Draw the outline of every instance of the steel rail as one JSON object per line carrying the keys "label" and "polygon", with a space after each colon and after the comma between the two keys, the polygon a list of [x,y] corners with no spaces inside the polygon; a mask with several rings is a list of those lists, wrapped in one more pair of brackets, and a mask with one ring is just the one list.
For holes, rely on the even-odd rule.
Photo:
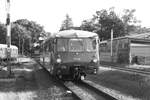
{"label": "steel rail", "polygon": [[129,68],[123,68],[112,66],[114,67],[110,67],[113,69],[117,69],[117,70],[129,72],[139,74],[146,76],[150,75],[150,71],[142,71],[137,69]]}
{"label": "steel rail", "polygon": [[[118,100],[112,96],[111,95],[107,93],[102,91],[96,87],[94,87],[94,86],[89,84],[84,80],[80,82],[76,82],[74,83],[75,85],[76,86],[82,89],[86,92],[90,94],[88,95],[90,96],[86,95],[87,98],[81,100]],[[94,97],[91,97],[92,96]]]}
{"label": "steel rail", "polygon": [[150,71],[148,71],[144,70],[144,71],[139,69],[129,68],[125,67],[125,68],[117,66],[111,65],[102,65],[102,67],[107,67],[112,69],[116,69],[121,71],[130,72],[138,74],[145,75],[145,76],[150,75]]}

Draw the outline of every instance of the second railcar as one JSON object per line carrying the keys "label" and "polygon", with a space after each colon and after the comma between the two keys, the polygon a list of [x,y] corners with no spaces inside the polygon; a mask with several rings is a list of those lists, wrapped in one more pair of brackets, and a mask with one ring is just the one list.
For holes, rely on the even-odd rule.
{"label": "second railcar", "polygon": [[[7,45],[5,44],[0,44],[0,60],[6,60],[7,58]],[[16,45],[11,45],[10,48],[10,60],[16,60],[18,56],[18,47],[14,46]]]}
{"label": "second railcar", "polygon": [[99,40],[98,35],[95,33],[85,31],[77,30],[66,30],[64,31],[58,32],[58,33],[54,35],[54,37],[49,38],[45,41],[43,42],[42,46],[44,50],[43,57],[45,58],[44,61],[48,63],[47,67],[53,75],[57,76],[60,78],[64,79],[79,80],[85,78],[87,72],[91,72],[96,73],[98,69],[99,63],[99,44],[98,46]]}

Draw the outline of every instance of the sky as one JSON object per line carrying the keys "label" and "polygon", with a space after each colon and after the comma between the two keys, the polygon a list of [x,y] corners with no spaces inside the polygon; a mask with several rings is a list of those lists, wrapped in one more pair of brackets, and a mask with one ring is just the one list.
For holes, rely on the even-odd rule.
{"label": "sky", "polygon": [[[10,0],[11,6],[10,5],[11,22],[12,22],[18,19],[26,19],[34,21],[43,26],[46,31],[51,33],[56,32],[59,30],[63,20],[65,19],[66,14],[70,14],[69,15],[72,19],[74,25],[77,26],[81,25],[81,22],[86,19],[92,18],[92,15],[94,15],[96,11],[100,11],[102,9],[108,9],[111,7],[115,7],[115,10],[119,16],[122,13],[123,9],[136,9],[135,16],[137,19],[141,21],[141,25],[144,27],[150,27],[150,16],[149,12],[150,8],[150,1],[148,0]],[[0,0],[0,22],[5,23],[6,17],[6,1],[8,0]]]}

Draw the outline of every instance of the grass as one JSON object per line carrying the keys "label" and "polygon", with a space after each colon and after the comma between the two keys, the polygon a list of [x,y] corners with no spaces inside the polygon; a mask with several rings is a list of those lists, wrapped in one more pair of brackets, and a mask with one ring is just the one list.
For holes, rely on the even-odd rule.
{"label": "grass", "polygon": [[93,81],[109,88],[111,88],[122,92],[123,93],[130,95],[137,98],[141,98],[143,100],[149,100],[150,98],[150,77],[143,76],[135,74],[131,74],[123,72],[115,71],[107,71],[102,73],[97,76],[93,76],[93,75],[88,76],[88,80],[89,79]]}
{"label": "grass", "polygon": [[36,97],[36,92],[34,92],[38,90],[38,89],[37,85],[35,81],[36,80],[28,80],[19,78],[15,81],[11,82],[0,82],[0,100],[34,100],[32,99]]}

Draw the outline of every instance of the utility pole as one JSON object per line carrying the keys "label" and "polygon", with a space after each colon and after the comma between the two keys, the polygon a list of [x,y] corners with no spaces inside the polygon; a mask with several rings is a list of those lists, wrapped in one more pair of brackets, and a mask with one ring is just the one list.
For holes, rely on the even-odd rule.
{"label": "utility pole", "polygon": [[7,34],[7,39],[6,37],[7,45],[7,65],[8,77],[12,76],[11,75],[11,68],[9,60],[10,60],[11,54],[11,48],[10,50],[11,42],[11,28],[10,15],[10,0],[7,0],[6,7],[7,16],[6,20]]}
{"label": "utility pole", "polygon": [[24,37],[22,40],[22,55],[24,55]]}
{"label": "utility pole", "polygon": [[111,29],[111,60],[113,63],[113,29]]}

